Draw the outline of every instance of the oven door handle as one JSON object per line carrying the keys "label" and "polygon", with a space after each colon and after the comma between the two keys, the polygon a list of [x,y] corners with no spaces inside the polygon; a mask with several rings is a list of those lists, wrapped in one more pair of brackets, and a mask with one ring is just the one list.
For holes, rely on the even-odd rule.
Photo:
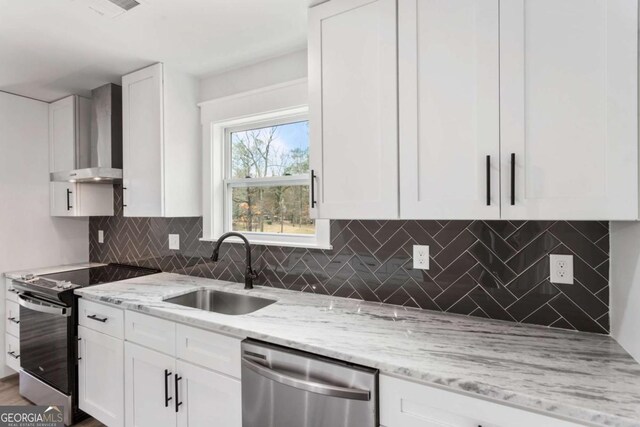
{"label": "oven door handle", "polygon": [[371,397],[369,390],[350,388],[301,379],[290,376],[243,357],[242,362],[243,366],[268,379],[294,388],[318,394],[334,397],[355,400],[369,401]]}
{"label": "oven door handle", "polygon": [[21,294],[18,297],[18,302],[21,306],[34,311],[49,314],[56,315],[64,317],[69,317],[71,314],[71,308],[50,304],[38,299],[34,299]]}

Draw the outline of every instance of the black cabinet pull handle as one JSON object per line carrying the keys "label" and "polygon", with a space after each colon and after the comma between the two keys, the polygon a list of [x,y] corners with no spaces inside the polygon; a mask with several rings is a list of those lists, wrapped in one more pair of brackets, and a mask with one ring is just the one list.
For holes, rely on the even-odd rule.
{"label": "black cabinet pull handle", "polygon": [[[127,207],[127,206],[124,202],[124,193],[123,195],[123,207]],[[128,189],[127,188],[127,187],[122,187],[123,191]]]}
{"label": "black cabinet pull handle", "polygon": [[68,211],[72,209],[73,208],[70,203],[70,196],[73,192],[71,190],[67,189],[66,192],[67,205],[67,209]]}
{"label": "black cabinet pull handle", "polygon": [[491,166],[490,155],[487,155],[486,158],[486,205],[489,206],[491,205],[491,173],[490,168]]}
{"label": "black cabinet pull handle", "polygon": [[6,353],[12,357],[17,360],[18,359],[20,358],[20,355],[15,355],[17,354],[13,351],[8,352]]}
{"label": "black cabinet pull handle", "polygon": [[92,315],[88,315],[86,316],[90,319],[104,323],[107,322],[108,318],[107,317],[103,318],[97,317],[98,316],[94,314]]}
{"label": "black cabinet pull handle", "polygon": [[515,153],[511,153],[511,165],[510,163],[511,174],[510,179],[511,177],[511,195],[510,193],[511,198],[510,203],[512,206],[515,205],[515,157]]}
{"label": "black cabinet pull handle", "polygon": [[313,169],[311,171],[311,208],[314,208],[317,203],[315,199],[315,179],[317,178],[317,174],[316,176]]}
{"label": "black cabinet pull handle", "polygon": [[179,400],[179,381],[183,378],[177,374],[175,374],[174,377],[175,381],[174,385],[175,389],[175,412],[177,413],[179,410],[179,406],[183,404]]}
{"label": "black cabinet pull handle", "polygon": [[164,383],[165,403],[165,407],[169,407],[169,400],[170,402],[173,398],[168,396],[168,379],[172,374],[172,372],[169,372],[166,368],[164,371]]}
{"label": "black cabinet pull handle", "polygon": [[13,323],[15,324],[19,324],[21,322],[14,317],[9,317],[8,320]]}

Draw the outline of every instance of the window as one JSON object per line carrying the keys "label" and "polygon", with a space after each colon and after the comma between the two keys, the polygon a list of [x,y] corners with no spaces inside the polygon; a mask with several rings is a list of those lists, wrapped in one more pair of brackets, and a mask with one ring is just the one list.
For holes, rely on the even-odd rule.
{"label": "window", "polygon": [[211,132],[211,158],[210,176],[211,186],[206,191],[210,196],[210,223],[205,209],[205,240],[214,240],[224,232],[235,231],[243,233],[253,244],[322,248],[329,249],[329,221],[310,219],[309,130],[306,107],[294,108],[212,123]]}
{"label": "window", "polygon": [[[203,240],[214,241],[225,232],[232,231],[242,232],[253,244],[330,249],[329,220],[311,220],[309,213],[310,186],[309,159],[308,84],[306,79],[300,79],[200,103],[203,128]],[[229,242],[241,242],[232,237]]]}
{"label": "window", "polygon": [[315,222],[309,217],[309,160],[308,121],[301,117],[288,118],[267,123],[251,123],[240,127],[226,129],[225,144],[227,163],[225,178],[225,229],[247,233],[283,234],[292,235],[315,235],[316,231]]}

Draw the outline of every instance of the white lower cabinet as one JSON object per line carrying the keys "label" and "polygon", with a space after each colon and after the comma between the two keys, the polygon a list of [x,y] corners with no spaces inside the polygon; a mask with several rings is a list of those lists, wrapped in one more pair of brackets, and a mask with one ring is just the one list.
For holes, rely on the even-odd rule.
{"label": "white lower cabinet", "polygon": [[19,325],[20,321],[20,312],[18,303],[8,300],[7,299],[6,303],[6,316],[7,320],[6,325],[6,332],[12,335],[17,338],[21,337],[20,336],[20,329]]}
{"label": "white lower cabinet", "polygon": [[520,427],[579,427],[578,424],[506,406],[476,398],[383,375],[380,375],[380,421],[383,427],[510,427],[516,425]]}
{"label": "white lower cabinet", "polygon": [[181,427],[208,427],[212,426],[229,427],[240,427],[242,423],[241,394],[241,384],[239,380],[183,361],[177,360],[177,373],[182,379],[178,382],[177,393],[182,403],[178,412],[177,425]]}
{"label": "white lower cabinet", "polygon": [[131,427],[203,427],[208,426],[241,427],[241,385],[239,380],[192,364],[130,342],[125,342],[125,398],[126,426]]}
{"label": "white lower cabinet", "polygon": [[80,408],[109,427],[198,427],[203,426],[242,427],[240,369],[240,340],[136,312],[125,312],[121,308],[80,299],[79,308],[79,400]]}
{"label": "white lower cabinet", "polygon": [[[198,427],[203,426],[238,427],[242,425],[239,340],[135,312],[127,312],[125,316],[126,332],[124,373],[125,381],[125,418],[127,427]],[[209,352],[214,348],[218,348],[217,352]]]}
{"label": "white lower cabinet", "polygon": [[17,295],[13,287],[11,279],[5,278],[5,309],[6,313],[5,330],[5,361],[7,366],[15,371],[19,371],[20,367],[20,354],[19,331],[19,309]]}
{"label": "white lower cabinet", "polygon": [[128,342],[125,342],[125,401],[126,427],[176,427],[176,421],[174,384],[174,378],[176,363],[174,357]]}
{"label": "white lower cabinet", "polygon": [[123,340],[80,326],[78,326],[78,341],[79,401],[79,408],[110,427],[124,426],[124,401],[122,392],[124,381],[124,345]]}
{"label": "white lower cabinet", "polygon": [[6,363],[10,368],[18,372],[20,368],[20,350],[19,339],[10,334],[6,333],[5,336]]}

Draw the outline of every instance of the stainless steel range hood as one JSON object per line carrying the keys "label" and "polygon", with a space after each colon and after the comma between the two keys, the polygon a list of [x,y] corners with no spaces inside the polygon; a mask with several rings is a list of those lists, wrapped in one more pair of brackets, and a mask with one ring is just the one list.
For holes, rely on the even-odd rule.
{"label": "stainless steel range hood", "polygon": [[91,137],[83,147],[77,147],[75,154],[77,170],[54,172],[50,174],[50,181],[107,183],[122,180],[122,91],[120,86],[113,84],[108,84],[92,90],[90,127],[91,131]]}

